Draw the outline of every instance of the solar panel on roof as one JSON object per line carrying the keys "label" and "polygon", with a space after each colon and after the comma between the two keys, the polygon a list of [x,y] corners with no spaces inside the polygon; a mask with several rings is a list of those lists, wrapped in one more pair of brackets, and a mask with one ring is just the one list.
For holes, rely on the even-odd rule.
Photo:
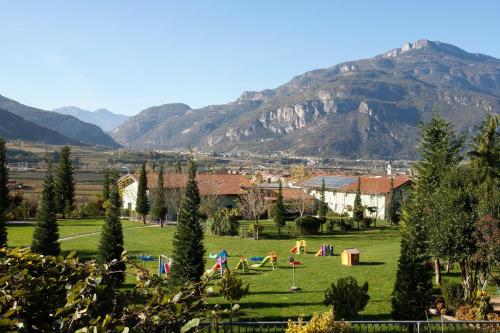
{"label": "solar panel on roof", "polygon": [[336,189],[342,188],[350,184],[357,182],[356,178],[349,177],[335,176],[319,176],[306,180],[303,184],[304,186],[313,187],[321,187],[323,178],[325,181],[325,188]]}

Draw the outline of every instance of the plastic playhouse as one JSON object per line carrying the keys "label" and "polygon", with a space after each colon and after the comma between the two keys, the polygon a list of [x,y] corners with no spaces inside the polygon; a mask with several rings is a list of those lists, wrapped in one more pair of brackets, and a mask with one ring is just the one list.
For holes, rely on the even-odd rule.
{"label": "plastic playhouse", "polygon": [[277,267],[277,256],[275,252],[273,251],[271,252],[269,252],[267,256],[259,263],[251,265],[252,268],[258,268],[262,267],[268,263],[269,263],[273,266],[272,267],[274,271]]}
{"label": "plastic playhouse", "polygon": [[355,248],[350,248],[352,249],[346,249],[342,251],[341,256],[341,265],[351,266],[360,264],[359,263],[359,254],[360,254],[359,250]]}
{"label": "plastic playhouse", "polygon": [[296,245],[295,246],[291,248],[290,252],[293,253],[298,254],[302,253],[306,253],[306,250],[307,244],[305,240],[299,240],[301,241],[296,241]]}
{"label": "plastic playhouse", "polygon": [[316,256],[334,256],[334,249],[333,245],[329,245],[323,244],[315,255]]}

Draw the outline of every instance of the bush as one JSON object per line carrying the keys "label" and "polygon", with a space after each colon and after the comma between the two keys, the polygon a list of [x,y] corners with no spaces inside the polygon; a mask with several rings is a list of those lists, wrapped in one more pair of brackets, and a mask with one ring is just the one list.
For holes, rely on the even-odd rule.
{"label": "bush", "polygon": [[311,216],[306,216],[304,217],[295,219],[295,224],[301,235],[310,235],[319,233],[319,232],[321,225],[321,220],[315,217]]}
{"label": "bush", "polygon": [[363,220],[363,227],[366,228],[370,228],[371,224],[373,223],[374,219],[369,217],[364,217]]}
{"label": "bush", "polygon": [[238,215],[238,210],[224,208],[217,211],[212,218],[208,219],[207,222],[210,230],[212,234],[220,236],[234,236],[238,234],[239,228],[239,223],[237,219]]}
{"label": "bush", "polygon": [[363,311],[370,298],[368,294],[368,284],[366,281],[362,287],[358,286],[357,280],[351,276],[338,279],[336,284],[332,283],[330,287],[325,291],[324,298],[324,304],[328,306],[332,306],[336,314],[335,318],[338,319],[340,318],[349,319],[356,317],[359,312]]}
{"label": "bush", "polygon": [[314,313],[310,321],[306,324],[304,324],[303,320],[299,319],[297,323],[295,323],[289,320],[285,333],[339,333],[348,332],[350,326],[350,322],[340,321],[335,321],[334,315],[332,311],[328,311],[320,315]]}
{"label": "bush", "polygon": [[250,236],[248,225],[241,225],[239,229],[238,235],[242,238],[249,238],[253,236]]}
{"label": "bush", "polygon": [[453,309],[458,309],[462,302],[463,292],[463,286],[458,283],[446,282],[446,281],[442,283],[441,292],[444,298],[446,306]]}
{"label": "bush", "polygon": [[354,220],[351,218],[343,218],[338,221],[339,229],[342,231],[349,231],[353,229],[353,224]]}
{"label": "bush", "polygon": [[82,203],[78,208],[77,208],[72,212],[71,216],[77,218],[93,218],[102,217],[104,214],[101,203],[97,201],[90,201]]}

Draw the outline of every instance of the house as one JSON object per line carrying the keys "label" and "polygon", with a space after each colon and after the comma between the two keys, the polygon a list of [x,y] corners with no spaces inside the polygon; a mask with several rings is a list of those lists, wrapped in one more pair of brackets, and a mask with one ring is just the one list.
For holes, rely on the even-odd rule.
{"label": "house", "polygon": [[[237,201],[239,197],[244,191],[243,186],[249,185],[250,181],[246,176],[234,174],[203,174],[199,173],[196,177],[201,197],[208,196],[217,196],[221,207],[232,208],[236,207]],[[168,173],[164,175],[164,185],[166,192],[168,210],[167,219],[176,220],[176,206],[178,207],[187,179],[187,174],[180,174]],[[127,209],[131,212],[135,212],[139,174],[128,174],[117,180],[122,192],[123,209]],[[158,177],[156,173],[148,173],[147,178],[147,189],[154,189],[157,185]]]}
{"label": "house", "polygon": [[[331,210],[339,214],[348,213],[351,217],[358,183],[358,177],[354,176],[323,176],[315,176],[305,180],[298,185],[307,191],[318,200],[320,199],[320,190],[323,178],[325,182],[325,200]],[[367,214],[372,217],[381,219],[385,219],[387,215],[387,209],[390,198],[390,188],[391,176],[359,176],[361,183],[360,189],[361,195],[361,202],[364,207],[373,207],[373,211]],[[395,200],[402,202],[407,194],[411,181],[409,178],[401,176],[394,176],[394,192]]]}

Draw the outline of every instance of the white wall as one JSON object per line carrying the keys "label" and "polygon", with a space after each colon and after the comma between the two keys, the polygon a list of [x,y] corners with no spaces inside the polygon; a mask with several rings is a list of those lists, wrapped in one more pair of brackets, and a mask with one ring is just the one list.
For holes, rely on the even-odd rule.
{"label": "white wall", "polygon": [[125,187],[123,192],[122,195],[123,208],[126,209],[130,208],[133,211],[135,211],[136,205],[136,200],[138,188],[138,183],[134,181]]}
{"label": "white wall", "polygon": [[[340,214],[347,213],[347,206],[354,207],[355,193],[341,192],[337,192],[325,190],[325,200],[331,210],[335,212]],[[377,207],[377,213],[372,214],[372,217],[376,217],[380,219],[385,219],[385,214],[386,200],[385,195],[381,194],[373,195],[365,194],[361,194],[361,201],[363,206],[372,207]],[[312,190],[310,194],[320,201],[320,193],[316,190]],[[364,211],[366,216],[370,216],[368,211]],[[352,211],[350,214],[352,217]]]}

